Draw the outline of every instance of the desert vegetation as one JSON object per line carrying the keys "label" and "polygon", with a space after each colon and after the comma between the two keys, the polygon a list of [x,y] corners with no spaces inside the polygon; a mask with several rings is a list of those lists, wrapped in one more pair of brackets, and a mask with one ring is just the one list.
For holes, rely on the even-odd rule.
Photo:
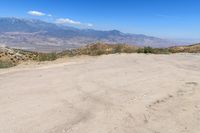
{"label": "desert vegetation", "polygon": [[193,44],[195,45],[183,46],[178,46],[169,48],[169,51],[172,53],[200,53],[200,44]]}
{"label": "desert vegetation", "polygon": [[109,44],[98,43],[94,44],[88,45],[84,47],[78,49],[72,50],[72,54],[75,55],[87,55],[96,56],[106,54],[124,53],[136,53],[138,49],[138,47],[134,46],[132,46],[124,44]]}
{"label": "desert vegetation", "polygon": [[111,44],[99,43],[95,43],[90,45],[89,45],[79,48],[70,50],[66,50],[61,52],[55,53],[48,53],[34,52],[17,49],[3,48],[0,49],[0,68],[6,68],[14,66],[20,63],[21,62],[29,60],[38,61],[51,61],[64,57],[70,57],[83,55],[96,56],[107,54],[126,53],[134,53],[155,54],[162,54],[183,53],[200,53],[200,44],[198,44],[187,46],[180,46],[165,48],[153,48],[148,46],[146,47],[140,47],[123,44]]}
{"label": "desert vegetation", "polygon": [[7,68],[15,66],[16,65],[12,62],[8,60],[0,60],[0,68]]}
{"label": "desert vegetation", "polygon": [[4,48],[0,48],[0,68],[6,68],[14,66],[24,61],[32,60],[35,61],[51,61],[55,60],[60,57],[60,54],[54,53],[43,53],[27,51],[18,49]]}

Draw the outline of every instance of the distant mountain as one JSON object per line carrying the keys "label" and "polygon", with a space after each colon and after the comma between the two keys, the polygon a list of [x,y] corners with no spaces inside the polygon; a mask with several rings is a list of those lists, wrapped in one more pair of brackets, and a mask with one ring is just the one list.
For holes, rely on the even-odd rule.
{"label": "distant mountain", "polygon": [[131,45],[142,46],[163,47],[167,47],[176,45],[176,43],[171,41],[154,37],[144,35],[134,34],[126,34],[116,30],[106,31],[102,31],[90,29],[81,29],[70,27],[55,24],[33,19],[9,18],[0,18],[0,45],[36,51],[58,51],[75,48],[87,45],[91,43],[100,42],[108,43],[112,44],[123,43]]}

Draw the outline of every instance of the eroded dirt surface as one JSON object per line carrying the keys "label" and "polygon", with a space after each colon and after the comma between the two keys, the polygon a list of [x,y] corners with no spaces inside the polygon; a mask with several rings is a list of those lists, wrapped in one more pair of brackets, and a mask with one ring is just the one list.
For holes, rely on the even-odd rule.
{"label": "eroded dirt surface", "polygon": [[0,133],[199,133],[200,129],[200,55],[185,54],[163,55],[124,54],[119,55],[109,55],[91,58],[84,58],[72,60],[67,62],[52,64],[47,64],[43,66],[27,67],[18,67],[0,71]]}

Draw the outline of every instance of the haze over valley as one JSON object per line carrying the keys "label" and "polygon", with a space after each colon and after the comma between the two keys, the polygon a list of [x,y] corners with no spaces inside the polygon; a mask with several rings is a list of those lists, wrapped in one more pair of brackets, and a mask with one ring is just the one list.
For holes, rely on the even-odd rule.
{"label": "haze over valley", "polygon": [[72,27],[60,25],[58,24],[45,22],[40,20],[34,19],[25,19],[19,18],[9,17],[7,18],[0,18],[0,45],[5,46],[22,49],[34,51],[47,52],[58,51],[62,51],[68,49],[72,49],[81,47],[90,44],[98,42],[106,43],[111,44],[126,44],[138,46],[143,47],[143,46],[160,47],[168,47],[178,45],[182,45],[186,43],[177,42],[165,39],[139,34],[131,34],[123,33],[117,30],[103,31],[91,29],[80,29]]}

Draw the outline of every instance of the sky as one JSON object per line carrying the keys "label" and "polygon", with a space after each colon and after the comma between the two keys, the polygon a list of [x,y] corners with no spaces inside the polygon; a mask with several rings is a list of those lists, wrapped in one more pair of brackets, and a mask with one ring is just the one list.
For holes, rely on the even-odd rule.
{"label": "sky", "polygon": [[200,0],[0,0],[0,17],[15,17],[30,18],[39,19],[50,22],[68,25],[76,27],[85,28],[89,28],[101,30],[111,30],[115,29],[126,33],[143,34],[164,38],[181,39],[187,39],[200,40]]}

